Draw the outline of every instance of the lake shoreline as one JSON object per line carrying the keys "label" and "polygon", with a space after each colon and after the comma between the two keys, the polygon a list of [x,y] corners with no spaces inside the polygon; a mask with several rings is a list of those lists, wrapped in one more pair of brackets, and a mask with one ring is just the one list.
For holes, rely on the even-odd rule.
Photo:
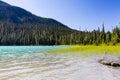
{"label": "lake shoreline", "polygon": [[[78,45],[74,46],[76,45],[73,45],[66,48],[58,49],[57,49],[49,51],[50,52],[59,52],[57,53],[61,52],[59,53],[63,52],[68,53],[74,53],[72,52],[77,53],[87,53],[100,54],[106,54],[104,53],[109,54],[115,54],[120,55],[120,46],[101,46],[87,45],[89,46]],[[66,44],[65,46],[67,46]]]}

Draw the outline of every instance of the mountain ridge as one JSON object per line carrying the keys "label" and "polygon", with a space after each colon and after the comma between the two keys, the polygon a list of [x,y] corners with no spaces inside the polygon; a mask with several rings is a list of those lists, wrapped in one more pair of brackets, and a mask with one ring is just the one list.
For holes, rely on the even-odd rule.
{"label": "mountain ridge", "polygon": [[4,6],[11,6],[9,4],[0,0],[0,7],[1,5]]}
{"label": "mountain ridge", "polygon": [[37,16],[26,10],[19,7],[14,6],[2,1],[0,1],[0,21],[3,21],[1,20],[14,23],[53,23],[58,24],[62,26],[67,27],[67,26],[61,23],[54,19],[50,18],[45,18],[38,16]]}

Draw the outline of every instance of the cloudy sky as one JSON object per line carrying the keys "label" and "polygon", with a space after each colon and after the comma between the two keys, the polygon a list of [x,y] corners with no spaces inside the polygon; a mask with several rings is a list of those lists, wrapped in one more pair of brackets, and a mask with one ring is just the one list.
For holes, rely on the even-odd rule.
{"label": "cloudy sky", "polygon": [[89,30],[97,29],[99,26],[100,28],[103,23],[105,24],[105,28],[106,30],[110,30],[117,25],[120,25],[120,0],[1,0],[13,5],[18,6],[23,8],[39,16],[43,17],[52,18],[57,20],[70,27],[74,29]]}

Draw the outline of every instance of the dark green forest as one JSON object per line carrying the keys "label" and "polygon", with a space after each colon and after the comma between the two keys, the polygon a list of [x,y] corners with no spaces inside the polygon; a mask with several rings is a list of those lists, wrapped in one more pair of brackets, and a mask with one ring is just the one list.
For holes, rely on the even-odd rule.
{"label": "dark green forest", "polygon": [[19,24],[4,22],[0,22],[0,45],[77,45],[99,45],[103,44],[110,45],[116,45],[120,43],[120,28],[116,26],[117,27],[113,29],[112,32],[108,31],[109,32],[105,32],[104,25],[103,23],[102,28],[101,32],[99,27],[98,30],[88,31],[81,31],[73,30],[67,27],[62,27],[61,25],[57,24],[49,24],[29,23]]}

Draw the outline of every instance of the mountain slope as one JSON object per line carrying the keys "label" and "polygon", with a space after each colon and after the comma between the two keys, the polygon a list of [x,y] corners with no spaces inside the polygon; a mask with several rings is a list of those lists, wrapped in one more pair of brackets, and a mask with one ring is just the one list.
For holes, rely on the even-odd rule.
{"label": "mountain slope", "polygon": [[68,41],[69,38],[70,40],[70,35],[76,31],[71,29],[63,24],[53,19],[47,18],[45,18],[39,17],[21,8],[14,6],[11,5],[2,1],[0,1],[0,45],[50,45],[70,43]]}
{"label": "mountain slope", "polygon": [[1,1],[0,2],[0,21],[5,21],[15,23],[37,23],[48,24],[46,23],[56,24],[66,27],[66,26],[57,21],[53,19],[39,17],[35,15],[34,15],[31,13],[19,7],[13,6]]}

